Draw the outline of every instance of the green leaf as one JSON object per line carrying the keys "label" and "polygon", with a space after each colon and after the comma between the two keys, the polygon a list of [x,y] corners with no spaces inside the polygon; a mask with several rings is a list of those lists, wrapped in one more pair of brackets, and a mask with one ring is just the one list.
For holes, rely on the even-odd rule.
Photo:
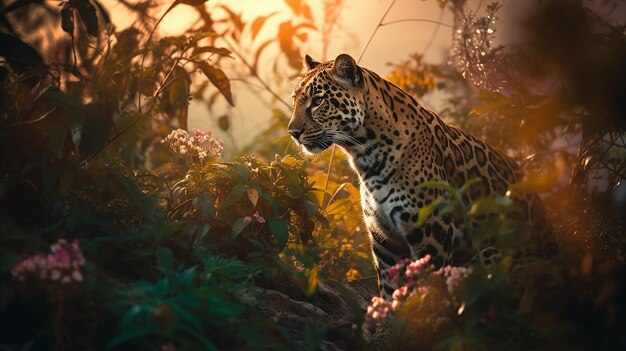
{"label": "green leaf", "polygon": [[166,278],[157,281],[154,285],[152,289],[151,289],[153,294],[157,297],[164,297],[171,293],[170,286],[170,280]]}
{"label": "green leaf", "polygon": [[432,214],[439,204],[440,203],[439,199],[438,199],[423,207],[419,209],[418,216],[418,218],[416,224],[419,227],[423,226],[425,222]]}
{"label": "green leaf", "polygon": [[214,197],[204,191],[196,196],[197,204],[201,210],[202,214],[205,218],[213,218],[215,214],[215,210]]}
{"label": "green leaf", "polygon": [[179,280],[180,278],[180,283],[184,286],[190,286],[191,284],[195,279],[197,275],[197,266],[190,267],[192,268],[187,269],[178,275]]}
{"label": "green leaf", "polygon": [[243,164],[237,163],[231,167],[229,171],[229,175],[235,182],[240,183],[244,183],[248,181],[252,176],[252,173],[249,166]]}
{"label": "green leaf", "polygon": [[204,61],[200,61],[197,65],[200,70],[204,73],[214,86],[216,86],[221,94],[224,96],[231,106],[234,106],[229,79],[221,69],[214,67],[210,65]]}
{"label": "green leaf", "polygon": [[504,197],[492,198],[494,197],[483,197],[474,201],[473,201],[468,214],[472,216],[477,216],[485,214],[498,214],[503,212],[507,210],[507,208],[513,204],[512,200],[508,198]]}
{"label": "green leaf", "polygon": [[234,239],[248,226],[249,222],[245,222],[244,218],[238,218],[233,225],[232,231],[231,234],[231,238]]}
{"label": "green leaf", "polygon": [[460,192],[462,193],[466,193],[472,185],[482,182],[481,178],[474,178],[469,180],[460,188]]}
{"label": "green leaf", "polygon": [[282,251],[286,245],[288,240],[289,234],[288,228],[287,224],[283,221],[278,219],[270,218],[267,221],[270,231],[273,235],[279,250]]}
{"label": "green leaf", "polygon": [[195,328],[197,329],[201,329],[201,323],[200,319],[185,308],[175,303],[171,303],[169,306],[173,309],[177,316],[183,321],[191,325]]}
{"label": "green leaf", "polygon": [[156,332],[155,326],[151,323],[151,324],[140,326],[135,326],[131,328],[125,329],[122,333],[118,333],[108,344],[107,348],[110,349],[122,344],[127,341],[150,335]]}
{"label": "green leaf", "polygon": [[141,317],[146,310],[145,310],[144,306],[135,305],[128,309],[125,313],[120,320],[119,324],[118,324],[120,329],[131,329],[135,320]]}
{"label": "green leaf", "polygon": [[452,195],[459,192],[458,191],[458,190],[447,182],[448,181],[427,181],[420,184],[419,183],[418,189],[427,188],[441,189],[446,191]]}
{"label": "green leaf", "polygon": [[307,212],[307,216],[312,217],[317,213],[318,207],[316,204],[309,200],[305,200],[304,203]]}
{"label": "green leaf", "polygon": [[169,273],[173,271],[174,263],[174,257],[172,252],[169,248],[163,247],[158,247],[156,254],[156,261],[157,267],[161,272],[165,273]]}
{"label": "green leaf", "polygon": [[184,323],[178,323],[176,327],[178,329],[194,337],[203,344],[204,349],[207,350],[213,351],[213,350],[217,351],[218,349],[216,345],[204,336],[201,330],[193,328],[188,325]]}
{"label": "green leaf", "polygon": [[236,184],[232,189],[230,193],[225,197],[219,205],[219,207],[223,209],[224,208],[231,206],[238,202],[243,196],[246,192],[247,187],[243,184]]}

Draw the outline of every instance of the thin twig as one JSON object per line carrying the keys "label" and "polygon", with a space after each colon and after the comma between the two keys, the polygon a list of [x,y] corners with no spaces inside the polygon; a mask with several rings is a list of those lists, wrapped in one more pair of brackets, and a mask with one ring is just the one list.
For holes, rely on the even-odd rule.
{"label": "thin twig", "polygon": [[[390,11],[394,4],[395,4],[396,0],[393,0],[381,18],[378,24],[369,38],[360,55],[357,61],[359,64],[362,58],[378,30],[383,24],[383,22],[387,15]],[[337,145],[333,144],[331,150],[331,154],[327,171],[324,187],[324,191],[323,200],[322,204],[326,207],[325,201],[326,201],[328,185],[332,172],[332,167],[334,162],[334,158],[336,153],[336,146]]]}
{"label": "thin twig", "polygon": [[[333,144],[331,150],[331,154],[327,171],[324,187],[323,203],[324,208],[329,204],[325,204],[327,196],[327,191],[329,182],[332,172],[332,167],[334,162],[334,158],[336,153],[336,146],[337,145]],[[360,55],[357,61],[359,63],[370,44],[373,38],[377,32],[379,28],[383,25],[383,21],[397,0],[393,0],[381,18],[378,24],[369,38]]]}
{"label": "thin twig", "polygon": [[[445,26],[443,27],[453,28],[453,26],[440,22],[440,20],[420,19],[403,19],[401,20],[396,20],[383,23],[380,24],[380,27],[399,23],[408,22],[422,22],[436,24],[439,26]],[[443,10],[441,12],[443,15]],[[442,16],[440,16],[441,20]]]}
{"label": "thin twig", "polygon": [[289,109],[293,108],[290,104],[283,100],[277,93],[273,91],[269,85],[259,76],[257,72],[251,64],[247,62],[243,56],[234,46],[227,38],[223,38],[227,45],[229,46],[229,50],[237,56],[245,66],[249,69],[251,74],[256,78],[263,87],[265,89],[272,95],[280,102],[285,105]]}
{"label": "thin twig", "polygon": [[[138,87],[137,92],[138,90],[138,111],[142,114],[141,107],[141,93],[142,73],[144,65],[146,54],[145,50],[142,55],[139,72]],[[157,28],[164,18],[175,6],[180,3],[174,2],[163,14],[158,20],[150,32],[148,38],[146,42],[146,47],[149,45],[153,35]]]}
{"label": "thin twig", "polygon": [[[422,51],[422,55],[424,58],[426,54],[431,47],[438,32],[441,26],[444,25],[441,21],[443,17],[444,11],[445,10],[441,9],[438,20],[437,19],[437,24],[435,28],[426,45]],[[451,25],[450,28],[452,28]]]}
{"label": "thin twig", "polygon": [[[83,161],[82,160],[81,164],[85,164],[96,156],[101,152],[109,145],[127,131],[139,121],[143,114],[140,107],[139,109],[140,115],[125,128],[118,133],[115,124],[112,125],[115,131],[115,135],[110,139],[100,148],[95,152]],[[169,82],[168,81],[169,78],[182,57],[185,51],[189,49],[189,48],[181,51],[180,55],[175,61],[171,68],[168,72],[159,88],[153,95],[148,102],[151,104],[147,106],[146,113],[153,107],[152,101],[154,101],[163,90],[164,88],[168,86],[174,81],[181,77],[176,77]]]}
{"label": "thin twig", "polygon": [[377,32],[380,27],[382,26],[383,22],[383,21],[393,6],[395,4],[396,0],[392,0],[392,1],[387,9],[381,18],[378,24],[369,38],[360,55],[357,61],[357,63],[359,63],[370,44],[373,38]]}
{"label": "thin twig", "polygon": [[322,203],[324,210],[330,203],[330,201],[326,204],[327,192],[328,186],[332,171],[332,167],[334,162],[334,158],[336,151],[336,146],[337,145],[333,144],[330,157],[326,176],[324,186],[323,199]]}
{"label": "thin twig", "polygon": [[127,126],[118,133],[116,134],[111,138],[102,146],[95,152],[91,155],[81,162],[81,166],[86,164],[92,159],[100,153],[114,141],[124,134],[139,121],[139,118],[136,118],[136,119],[129,123],[129,125]]}
{"label": "thin twig", "polygon": [[50,114],[56,110],[56,107],[54,107],[49,111],[45,113],[45,114],[40,117],[36,119],[23,122],[18,122],[11,124],[6,125],[9,127],[19,126],[37,123],[38,122],[44,119],[50,115]]}
{"label": "thin twig", "polygon": [[474,12],[473,17],[477,16],[478,13],[482,5],[484,0],[480,0]]}
{"label": "thin twig", "polygon": [[369,276],[361,277],[348,280],[348,283],[350,283],[354,282],[367,280],[374,279],[378,278],[378,275],[371,275]]}
{"label": "thin twig", "polygon": [[184,53],[190,48],[181,49],[180,53],[176,59],[172,66],[166,75],[158,89],[148,101],[151,104],[147,108],[145,112],[148,112],[152,107],[152,101],[154,101],[163,90],[178,78],[181,76],[176,77],[169,83],[168,80],[173,72],[176,68],[181,60]]}
{"label": "thin twig", "polygon": [[78,70],[77,61],[77,55],[76,51],[74,35],[72,33],[71,38],[71,43],[73,55],[73,64],[76,71],[79,72]]}

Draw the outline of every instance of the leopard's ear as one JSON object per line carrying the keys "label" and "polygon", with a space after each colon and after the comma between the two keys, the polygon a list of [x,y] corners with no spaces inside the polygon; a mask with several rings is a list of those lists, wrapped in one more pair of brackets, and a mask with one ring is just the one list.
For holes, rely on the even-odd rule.
{"label": "leopard's ear", "polygon": [[362,74],[356,62],[350,55],[346,54],[340,54],[334,61],[333,66],[331,72],[341,79],[348,81],[355,86],[361,86],[363,78]]}
{"label": "leopard's ear", "polygon": [[317,61],[307,54],[306,53],[304,63],[305,61],[305,67],[309,70],[313,69],[320,65],[320,62]]}

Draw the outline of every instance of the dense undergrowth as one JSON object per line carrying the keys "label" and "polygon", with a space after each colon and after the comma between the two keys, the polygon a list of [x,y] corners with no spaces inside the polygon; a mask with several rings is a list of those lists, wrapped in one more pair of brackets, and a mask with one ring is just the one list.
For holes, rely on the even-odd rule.
{"label": "dense undergrowth", "polygon": [[[525,79],[543,76],[572,52],[551,51],[541,37],[532,36],[525,52],[493,45],[488,34],[493,34],[497,6],[490,6],[485,17],[464,15],[463,2],[440,2],[456,13],[459,29],[468,35],[453,38],[452,65],[429,65],[418,54],[395,66],[390,79],[419,96],[435,91],[447,93],[444,117],[501,148],[523,163],[529,176],[513,189],[539,191],[554,223],[561,252],[548,259],[520,255],[527,229],[507,216],[516,209],[506,196],[463,203],[463,191],[438,182],[424,185],[445,188],[448,197],[422,210],[421,217],[452,210],[468,219],[478,217],[489,219],[469,232],[478,246],[483,240],[495,240],[505,256],[489,268],[480,263],[433,273],[426,263],[399,262],[396,273],[403,288],[393,295],[396,303],[374,300],[369,310],[359,302],[357,283],[374,286],[369,248],[360,217],[359,196],[354,177],[340,153],[304,160],[290,145],[285,128],[289,110],[277,100],[272,123],[244,153],[229,143],[223,144],[207,131],[186,131],[189,98],[205,101],[209,106],[237,102],[222,66],[231,58],[244,63],[245,77],[262,82],[260,56],[267,47],[275,46],[287,71],[273,70],[275,76],[295,76],[299,69],[300,47],[317,27],[327,45],[336,17],[315,18],[306,2],[286,1],[291,19],[278,25],[276,39],[260,40],[259,30],[269,30],[269,14],[247,23],[225,5],[207,8],[202,1],[176,1],[172,6],[195,6],[202,21],[177,37],[156,38],[150,2],[123,5],[138,19],[134,26],[120,31],[111,26],[106,9],[96,1],[64,1],[60,9],[39,3],[17,1],[1,9],[0,70],[0,347],[11,350],[83,350],[316,349],[328,347],[337,325],[322,322],[312,306],[295,327],[283,316],[291,312],[283,305],[267,310],[267,291],[277,291],[291,301],[327,306],[327,286],[351,306],[351,323],[342,346],[353,348],[483,350],[522,349],[574,350],[621,349],[625,347],[624,201],[615,200],[626,166],[622,101],[602,88],[581,98],[581,85],[602,86],[601,77],[614,77],[616,90],[623,86],[619,69],[608,64],[624,56],[624,31],[574,2],[545,1],[533,18],[533,30],[541,28],[553,38],[572,34],[563,29],[572,23],[602,23],[598,28],[577,31],[579,45],[603,44],[603,56],[576,56],[579,64],[596,73],[581,76],[573,63],[560,73],[567,76],[564,88],[549,96],[536,94]],[[48,46],[39,30],[46,23],[65,33]],[[554,144],[557,139],[582,138],[575,151]],[[539,50],[546,60],[527,65],[509,63],[536,56]],[[338,14],[342,1],[326,2],[326,14]],[[218,125],[229,134],[228,115],[218,117]],[[565,17],[557,26],[547,20],[557,12]],[[606,57],[606,65],[588,65]],[[384,329],[379,339],[371,336]]]}

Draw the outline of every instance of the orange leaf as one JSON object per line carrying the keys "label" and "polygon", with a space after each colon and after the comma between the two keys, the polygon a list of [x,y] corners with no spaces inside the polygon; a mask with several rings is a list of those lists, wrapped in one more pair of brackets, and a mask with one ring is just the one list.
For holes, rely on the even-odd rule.
{"label": "orange leaf", "polygon": [[253,22],[251,28],[251,35],[253,40],[254,40],[265,23],[270,17],[277,13],[276,11],[266,15],[257,17]]}

